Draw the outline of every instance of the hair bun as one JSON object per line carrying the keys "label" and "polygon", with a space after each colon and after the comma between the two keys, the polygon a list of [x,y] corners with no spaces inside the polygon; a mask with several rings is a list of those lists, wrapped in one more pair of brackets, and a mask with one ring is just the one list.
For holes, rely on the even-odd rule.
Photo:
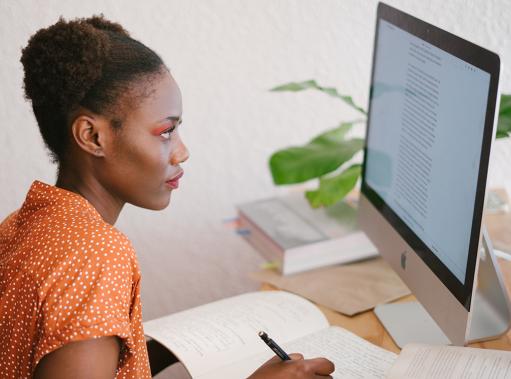
{"label": "hair bun", "polygon": [[129,37],[129,33],[119,24],[105,19],[103,14],[97,16],[93,16],[89,18],[83,19],[83,22],[85,22],[97,29],[116,33],[124,35]]}
{"label": "hair bun", "polygon": [[125,115],[128,101],[141,101],[130,90],[147,85],[147,76],[162,72],[166,66],[157,54],[139,41],[132,39],[122,26],[106,19],[102,15],[68,21],[61,18],[53,25],[35,32],[22,52],[21,61],[25,71],[24,82],[25,97],[30,100],[41,134],[54,162],[62,162],[69,147],[69,126],[79,114],[76,111],[82,108],[109,119],[112,126],[119,127]]}
{"label": "hair bun", "polygon": [[86,20],[82,19],[67,22],[62,18],[52,26],[40,30],[30,38],[28,45],[22,52],[21,60],[25,72],[24,85],[26,97],[32,100],[33,106],[49,104],[59,107],[65,107],[70,104],[77,104],[101,76],[103,64],[108,53],[109,41],[103,30],[108,27],[111,31],[122,29],[119,25],[105,21],[102,17],[94,17]]}

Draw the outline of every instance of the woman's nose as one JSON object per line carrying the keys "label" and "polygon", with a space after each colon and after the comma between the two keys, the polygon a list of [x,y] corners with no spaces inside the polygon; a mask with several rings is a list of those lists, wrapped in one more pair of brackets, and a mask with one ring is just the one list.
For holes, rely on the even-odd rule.
{"label": "woman's nose", "polygon": [[171,165],[176,165],[181,163],[185,161],[189,158],[189,154],[188,150],[185,145],[182,141],[183,140],[179,139],[178,144],[176,148],[171,154],[170,161]]}

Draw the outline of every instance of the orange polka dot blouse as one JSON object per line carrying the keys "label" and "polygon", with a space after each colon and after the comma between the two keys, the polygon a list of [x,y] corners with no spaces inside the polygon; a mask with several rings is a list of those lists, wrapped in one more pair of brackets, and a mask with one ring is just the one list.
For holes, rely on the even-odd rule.
{"label": "orange polka dot blouse", "polygon": [[12,214],[0,224],[0,377],[5,378],[31,378],[38,362],[47,354],[70,342],[106,336],[119,336],[123,341],[116,378],[151,378],[145,341],[142,326],[140,296],[140,273],[134,249],[125,235],[104,221],[92,205],[79,195],[36,181],[32,185],[21,208]]}

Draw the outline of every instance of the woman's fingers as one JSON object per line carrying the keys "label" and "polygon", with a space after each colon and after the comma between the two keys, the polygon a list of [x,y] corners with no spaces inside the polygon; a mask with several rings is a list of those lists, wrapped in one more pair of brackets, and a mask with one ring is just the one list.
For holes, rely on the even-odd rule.
{"label": "woman's fingers", "polygon": [[[280,362],[282,362],[281,358],[275,355],[270,359],[264,363],[264,366],[274,364]],[[298,353],[289,354],[291,360],[295,361],[299,360],[303,360],[303,355]]]}
{"label": "woman's fingers", "polygon": [[310,365],[316,375],[323,376],[327,376],[334,372],[335,368],[335,365],[329,360],[325,358],[313,358],[315,359],[310,359],[306,360],[307,364]]}
{"label": "woman's fingers", "polygon": [[249,379],[286,379],[290,378],[309,379],[332,379],[330,375],[335,369],[334,364],[329,360],[324,358],[304,359],[302,354],[296,354],[290,354],[291,360],[283,361],[277,356],[273,357],[251,375]]}

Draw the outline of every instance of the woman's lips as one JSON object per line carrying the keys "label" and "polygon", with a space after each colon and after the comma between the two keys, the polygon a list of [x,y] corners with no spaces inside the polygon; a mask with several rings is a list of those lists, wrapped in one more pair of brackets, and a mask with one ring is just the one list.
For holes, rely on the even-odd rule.
{"label": "woman's lips", "polygon": [[171,179],[165,182],[169,188],[170,187],[172,189],[177,189],[179,186],[179,179],[183,176],[184,172],[180,172],[179,174],[175,176]]}

